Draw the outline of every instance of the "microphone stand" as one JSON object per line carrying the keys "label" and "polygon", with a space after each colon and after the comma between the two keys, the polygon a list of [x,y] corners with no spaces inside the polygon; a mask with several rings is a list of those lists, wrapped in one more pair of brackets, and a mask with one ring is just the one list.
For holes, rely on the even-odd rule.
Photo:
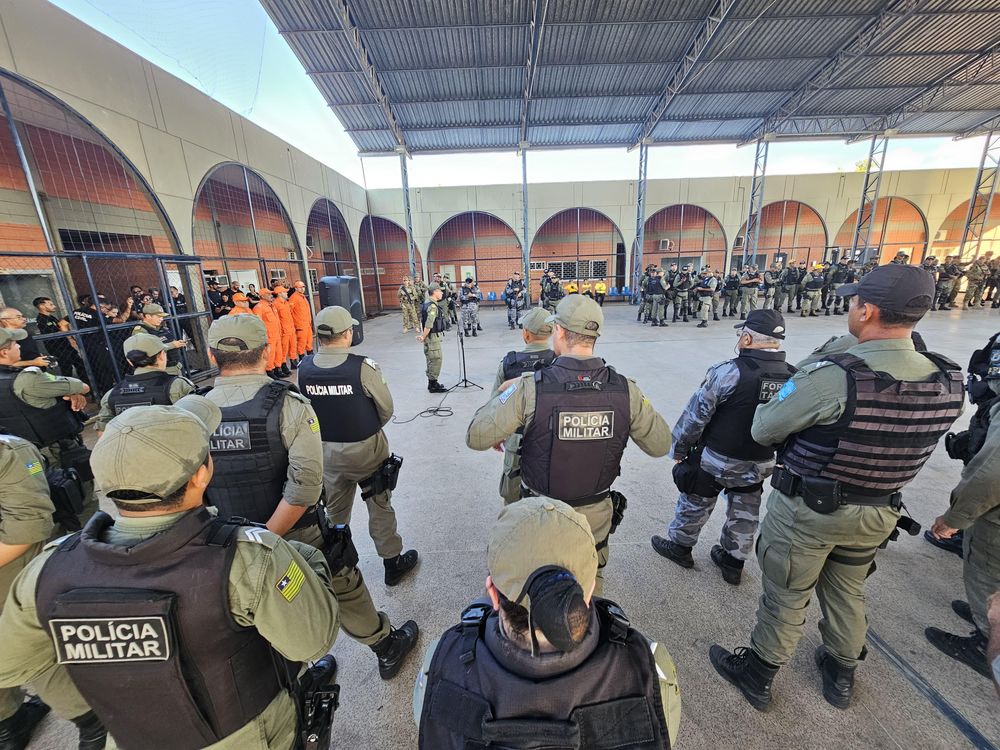
{"label": "microphone stand", "polygon": [[461,379],[451,388],[475,388],[483,390],[483,387],[471,381],[467,377],[467,371],[464,341],[465,336],[461,326],[458,327],[458,337],[460,356],[460,369]]}

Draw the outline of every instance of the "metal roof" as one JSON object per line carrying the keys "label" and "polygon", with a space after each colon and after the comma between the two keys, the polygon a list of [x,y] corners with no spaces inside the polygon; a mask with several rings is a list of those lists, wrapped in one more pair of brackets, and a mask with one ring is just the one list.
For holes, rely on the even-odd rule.
{"label": "metal roof", "polygon": [[905,136],[974,135],[1000,124],[1000,0],[523,0],[260,0],[362,154],[437,152],[572,147],[632,147],[644,140],[652,144],[712,142],[743,143],[761,138],[788,139],[823,137],[864,138],[881,131]]}

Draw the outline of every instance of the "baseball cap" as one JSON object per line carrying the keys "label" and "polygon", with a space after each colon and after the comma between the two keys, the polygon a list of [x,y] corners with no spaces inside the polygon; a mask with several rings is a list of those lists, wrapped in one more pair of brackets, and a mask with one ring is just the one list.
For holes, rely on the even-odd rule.
{"label": "baseball cap", "polygon": [[232,301],[247,301],[250,299],[244,293],[238,293],[231,296]]}
{"label": "baseball cap", "polygon": [[596,338],[600,336],[600,330],[604,321],[603,311],[596,301],[587,296],[575,294],[571,294],[563,298],[558,304],[554,314],[547,317],[545,322],[558,324],[563,328],[572,332]]}
{"label": "baseball cap", "polygon": [[330,306],[324,308],[317,313],[316,318],[316,326],[317,330],[338,334],[352,328],[354,326],[359,324],[357,320],[352,317],[349,311],[342,307],[338,306]]}
{"label": "baseball cap", "polygon": [[858,283],[844,284],[835,291],[838,296],[858,295],[860,299],[888,312],[922,314],[930,309],[935,293],[935,285],[933,277],[924,269],[918,266],[899,264],[889,264],[876,267],[862,278]]}
{"label": "baseball cap", "polygon": [[[433,282],[428,285],[428,292],[431,292],[442,289],[442,286],[436,282]],[[434,274],[437,275],[439,274]]]}
{"label": "baseball cap", "polygon": [[25,339],[28,335],[25,329],[0,328],[0,346],[5,346],[12,341],[20,341]]}
{"label": "baseball cap", "polygon": [[90,458],[96,488],[102,495],[124,490],[138,491],[147,495],[144,499],[118,501],[142,503],[152,499],[167,497],[185,485],[209,456],[209,438],[219,425],[222,417],[220,408],[203,396],[189,394],[171,406],[135,406],[123,412],[109,422],[103,436],[96,444]]}
{"label": "baseball cap", "polygon": [[164,308],[160,305],[156,303],[151,303],[143,305],[142,310],[142,315],[166,315]]}
{"label": "baseball cap", "polygon": [[756,309],[749,312],[745,321],[736,324],[733,328],[740,329],[745,328],[762,335],[778,339],[785,339],[785,322],[780,312],[770,309]]}
{"label": "baseball cap", "polygon": [[286,293],[290,290],[288,288],[282,285],[278,285],[272,289],[273,293],[278,294],[282,293]]}
{"label": "baseball cap", "polygon": [[[565,569],[571,573],[585,593],[590,591],[596,579],[598,562],[594,541],[587,518],[562,501],[543,497],[530,497],[505,507],[492,530],[487,551],[487,567],[497,589],[512,601],[517,601],[521,596],[529,579],[540,568],[554,565]],[[526,598],[518,603],[530,611],[530,601]]]}
{"label": "baseball cap", "polygon": [[129,337],[123,344],[123,351],[127,356],[130,352],[139,351],[151,357],[155,356],[168,349],[161,339],[147,333],[140,333]]}
{"label": "baseball cap", "polygon": [[[232,352],[251,350],[264,346],[267,342],[267,334],[266,327],[263,321],[255,315],[245,315],[224,316],[212,322],[208,332],[208,341],[210,348]],[[226,339],[234,339],[242,343],[235,344],[231,343],[223,344],[219,342]]]}
{"label": "baseball cap", "polygon": [[274,293],[271,289],[263,285],[257,292],[262,296],[272,297]]}
{"label": "baseball cap", "polygon": [[539,335],[550,335],[553,329],[551,324],[548,320],[549,315],[545,310],[535,307],[522,316],[518,322],[522,326],[530,332]]}

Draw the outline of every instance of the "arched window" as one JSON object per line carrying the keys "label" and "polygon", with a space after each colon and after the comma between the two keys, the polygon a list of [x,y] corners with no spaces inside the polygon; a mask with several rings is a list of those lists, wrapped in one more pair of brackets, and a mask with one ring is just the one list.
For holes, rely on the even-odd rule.
{"label": "arched window", "polygon": [[[969,205],[968,199],[951,211],[936,233],[931,244],[930,252],[941,260],[950,255],[958,255],[961,247]],[[994,196],[979,242],[971,241],[964,249],[964,260],[976,257],[983,257],[994,259],[1000,256],[1000,200]],[[985,211],[986,198],[980,195],[977,199],[976,212]]]}
{"label": "arched window", "polygon": [[[370,310],[399,308],[397,290],[404,276],[410,275],[409,257],[406,231],[396,223],[378,216],[366,216],[362,222],[359,235],[359,256],[366,307]],[[422,278],[422,257],[417,247],[414,254],[416,278]]]}
{"label": "arched window", "polygon": [[[785,266],[794,261],[804,260],[809,263],[824,261],[827,242],[827,235],[822,219],[816,210],[806,204],[791,199],[767,204],[762,209],[758,244],[756,250],[756,266],[765,270],[774,260],[781,260]],[[733,261],[736,267],[741,267],[744,241],[739,240],[733,251]],[[739,238],[745,238],[746,228],[745,222],[740,229]]]}
{"label": "arched window", "polygon": [[621,233],[612,221],[602,213],[588,208],[574,208],[564,210],[547,219],[539,228],[532,241],[530,263],[532,284],[539,284],[541,273],[551,269],[564,281],[580,280],[605,281],[609,288],[621,288],[625,283],[625,248]]}
{"label": "arched window", "polygon": [[436,272],[447,274],[454,285],[468,276],[475,278],[484,297],[493,291],[498,300],[509,278],[515,270],[522,270],[523,264],[521,243],[513,229],[502,220],[488,213],[474,211],[456,215],[443,224],[434,235],[428,248],[428,271],[432,276]]}
{"label": "arched window", "polygon": [[[869,244],[869,248],[878,249],[878,263],[886,263],[892,260],[901,251],[910,257],[910,263],[919,263],[922,259],[927,246],[926,223],[923,215],[919,208],[906,199],[893,196],[879,198],[876,203]],[[845,252],[849,253],[853,240],[858,213],[856,209],[842,224],[836,236],[834,244],[843,248]]]}
{"label": "arched window", "polygon": [[673,262],[680,266],[691,264],[697,272],[704,264],[723,270],[726,252],[726,238],[721,224],[715,216],[701,207],[689,204],[678,204],[660,209],[646,220],[644,232],[643,255],[643,266],[657,264],[666,269]]}

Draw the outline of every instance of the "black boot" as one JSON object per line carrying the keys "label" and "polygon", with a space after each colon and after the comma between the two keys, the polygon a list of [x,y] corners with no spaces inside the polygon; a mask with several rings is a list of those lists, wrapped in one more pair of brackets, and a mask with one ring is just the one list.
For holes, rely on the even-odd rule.
{"label": "black boot", "polygon": [[416,567],[418,560],[418,554],[416,550],[409,550],[395,557],[383,560],[385,571],[384,581],[386,586],[395,586],[411,571]]}
{"label": "black boot", "polygon": [[483,329],[480,323],[478,321],[476,325],[476,330],[480,331],[484,330]]}
{"label": "black boot", "polygon": [[280,378],[286,378],[291,376],[291,371],[287,363],[283,363],[280,369]]}
{"label": "black boot", "polygon": [[683,322],[687,323],[689,320],[688,315],[685,313],[683,317]]}
{"label": "black boot", "polygon": [[740,585],[744,565],[744,561],[739,560],[726,551],[721,545],[715,545],[710,552],[711,560],[720,568],[724,580],[731,585]]}
{"label": "black boot", "polygon": [[666,538],[656,535],[651,538],[651,543],[653,548],[657,553],[666,558],[685,568],[693,568],[694,564],[692,553],[693,547],[688,547],[674,542]]}
{"label": "black boot", "polygon": [[297,370],[298,368],[299,362],[299,358],[298,358],[291,360],[291,369],[293,370]]}
{"label": "black boot", "polygon": [[953,600],[951,603],[951,608],[956,615],[970,624],[974,625],[974,622],[970,605],[966,602],[962,600]]}
{"label": "black boot", "polygon": [[37,697],[31,697],[19,707],[14,715],[0,722],[0,750],[23,750],[28,746],[33,731],[49,712],[51,708]]}
{"label": "black boot", "polygon": [[481,328],[477,329],[473,329],[472,331],[472,335],[473,337],[477,337],[478,334],[478,330],[481,330]]}
{"label": "black boot", "polygon": [[106,746],[108,731],[93,711],[89,711],[85,714],[72,720],[79,730],[78,750],[103,750]]}
{"label": "black boot", "polygon": [[828,307],[827,309],[826,307],[825,316],[829,316],[831,315],[831,311]]}
{"label": "black boot", "polygon": [[697,327],[700,328],[707,328],[707,322],[703,320],[704,321],[701,321]]}
{"label": "black boot", "polygon": [[436,380],[428,380],[428,388],[429,392],[436,393],[440,393],[447,392],[448,389],[441,384]]}
{"label": "black boot", "polygon": [[377,657],[380,677],[384,680],[390,679],[398,673],[410,651],[415,647],[419,631],[417,624],[410,619],[399,628],[392,629],[386,637],[371,647]]}
{"label": "black boot", "polygon": [[968,666],[984,677],[990,679],[992,675],[991,669],[986,657],[987,638],[976,628],[968,637],[958,636],[932,627],[925,629],[925,636],[931,644],[946,655]]}
{"label": "black boot", "polygon": [[713,313],[713,321],[717,322],[720,321],[720,318],[718,314],[717,313]]}
{"label": "black boot", "polygon": [[843,314],[839,309],[838,309],[834,311],[834,315],[839,316]]}
{"label": "black boot", "polygon": [[963,533],[960,531],[951,537],[940,539],[936,537],[928,530],[924,532],[924,537],[926,541],[939,548],[963,558]]}
{"label": "black boot", "polygon": [[771,684],[779,668],[766,663],[749,647],[736,648],[732,653],[718,645],[712,645],[709,654],[710,660],[718,673],[739,689],[750,704],[759,711],[767,711],[771,701]]}
{"label": "black boot", "polygon": [[849,707],[853,692],[855,671],[855,667],[847,667],[842,664],[828,652],[824,645],[820,645],[815,652],[815,662],[822,675],[824,697],[829,704],[840,709],[845,709]]}
{"label": "black boot", "polygon": [[678,315],[676,310],[675,310],[673,315],[672,322],[676,323],[678,320]]}

